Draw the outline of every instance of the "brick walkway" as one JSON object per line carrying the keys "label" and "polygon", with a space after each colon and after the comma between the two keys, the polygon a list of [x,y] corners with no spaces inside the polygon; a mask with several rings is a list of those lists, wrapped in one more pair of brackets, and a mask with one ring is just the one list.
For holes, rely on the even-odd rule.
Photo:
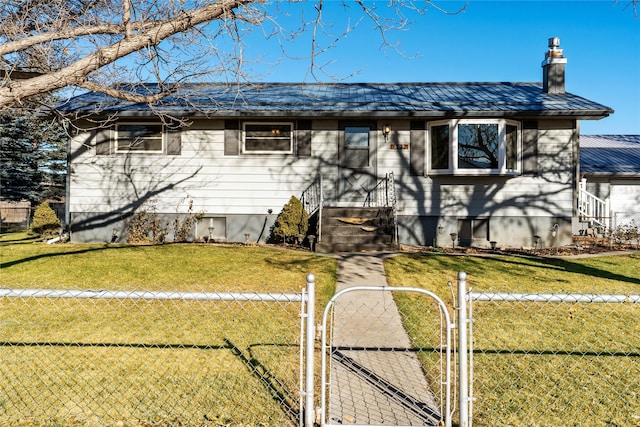
{"label": "brick walkway", "polygon": [[[328,424],[384,425],[437,425],[441,417],[432,392],[424,376],[423,371],[402,324],[397,308],[390,292],[354,291],[343,295],[336,302],[334,310],[331,367],[331,386],[329,394]],[[339,262],[338,277],[338,291],[351,286],[386,286],[382,257],[374,255],[343,255]]]}

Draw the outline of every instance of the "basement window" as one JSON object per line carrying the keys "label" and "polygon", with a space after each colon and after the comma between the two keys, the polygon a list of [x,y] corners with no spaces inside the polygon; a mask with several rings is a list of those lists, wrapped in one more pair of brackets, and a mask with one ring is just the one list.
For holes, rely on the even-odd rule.
{"label": "basement window", "polygon": [[499,119],[434,121],[428,125],[428,174],[471,175],[518,175],[521,170],[521,125],[517,122]]}
{"label": "basement window", "polygon": [[285,122],[275,122],[273,123],[243,123],[243,143],[242,145],[244,153],[268,154],[293,154],[293,124]]}

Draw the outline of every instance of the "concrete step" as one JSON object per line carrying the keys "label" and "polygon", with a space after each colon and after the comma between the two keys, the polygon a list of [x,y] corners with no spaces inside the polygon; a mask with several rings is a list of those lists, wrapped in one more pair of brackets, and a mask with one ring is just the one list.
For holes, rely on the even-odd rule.
{"label": "concrete step", "polygon": [[381,213],[385,213],[389,215],[392,213],[392,208],[386,207],[360,207],[362,208],[354,207],[323,207],[323,216],[327,217],[336,216],[346,216],[375,217],[379,216]]}
{"label": "concrete step", "polygon": [[322,242],[317,244],[315,248],[317,253],[328,253],[351,252],[383,252],[394,251],[398,249],[397,245],[389,244],[379,244],[373,243],[365,244],[343,243],[328,243]]}
{"label": "concrete step", "polygon": [[322,242],[327,243],[342,243],[365,244],[393,244],[393,234],[367,235],[359,235],[337,234],[328,234],[323,232]]}
{"label": "concrete step", "polygon": [[356,208],[330,207],[323,209],[322,226],[322,241],[316,245],[316,251],[325,253],[338,252],[394,250],[398,248],[393,244],[395,232],[391,208]]}

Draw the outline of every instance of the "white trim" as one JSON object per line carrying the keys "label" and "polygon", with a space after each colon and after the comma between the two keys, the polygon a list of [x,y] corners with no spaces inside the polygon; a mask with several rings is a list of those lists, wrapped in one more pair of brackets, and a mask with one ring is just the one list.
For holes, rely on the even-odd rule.
{"label": "white trim", "polygon": [[[165,128],[163,124],[159,122],[148,122],[134,121],[130,122],[117,122],[113,131],[114,153],[119,154],[125,153],[128,154],[166,154],[166,144],[167,146]],[[119,149],[119,128],[125,126],[134,126],[136,125],[160,127],[160,138],[161,146],[160,150],[151,150]],[[157,136],[152,138],[157,139]]]}
{"label": "white trim", "polygon": [[[249,121],[247,122],[242,122],[241,150],[241,154],[294,154],[294,133],[295,131],[294,122],[271,122]],[[248,125],[285,126],[290,126],[289,145],[289,150],[246,150],[246,126]],[[283,140],[285,138],[280,138]]]}
{"label": "white trim", "polygon": [[[483,176],[513,176],[522,174],[522,123],[517,121],[504,119],[453,119],[428,122],[426,130],[426,157],[427,175]],[[459,159],[458,150],[458,126],[466,124],[498,124],[498,168],[460,168],[458,163]],[[433,127],[447,125],[449,126],[448,165],[450,166],[446,169],[436,169],[432,168],[432,150],[431,131]],[[516,169],[507,169],[506,146],[506,133],[507,125],[515,126],[517,128],[516,155]]]}

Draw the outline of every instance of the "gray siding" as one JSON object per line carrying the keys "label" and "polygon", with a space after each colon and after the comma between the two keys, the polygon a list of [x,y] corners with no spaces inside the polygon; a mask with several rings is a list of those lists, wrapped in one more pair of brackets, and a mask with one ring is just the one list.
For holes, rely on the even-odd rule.
{"label": "gray siding", "polygon": [[[379,174],[389,171],[394,171],[399,194],[400,241],[408,244],[431,245],[438,237],[438,226],[450,245],[449,233],[459,233],[460,221],[467,219],[489,219],[489,236],[483,242],[488,247],[490,239],[509,246],[531,246],[534,234],[549,239],[551,227],[557,223],[562,227],[560,242],[567,243],[571,241],[571,231],[570,220],[574,212],[575,172],[575,152],[576,136],[573,121],[539,121],[537,140],[537,173],[512,177],[412,176],[408,165],[412,164],[409,152],[405,150],[390,150],[388,144],[378,147]],[[393,123],[395,143],[409,145],[412,138],[408,122]],[[530,159],[526,167],[532,168]],[[477,239],[473,244],[483,244]]]}

